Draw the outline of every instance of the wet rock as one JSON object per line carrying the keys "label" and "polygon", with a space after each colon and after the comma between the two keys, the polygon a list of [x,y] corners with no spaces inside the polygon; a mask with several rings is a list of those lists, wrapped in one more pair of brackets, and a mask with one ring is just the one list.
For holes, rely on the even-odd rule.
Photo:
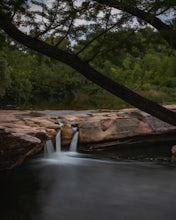
{"label": "wet rock", "polygon": [[[74,133],[71,126],[76,126],[79,131],[79,149],[83,146],[88,149],[92,148],[92,149],[111,146],[140,143],[143,141],[150,143],[150,139],[152,141],[176,140],[176,127],[161,121],[153,117],[148,114],[136,109],[125,109],[118,111],[94,112],[82,114],[66,115],[58,115],[61,120],[65,124],[60,128],[55,117],[37,117],[31,118],[29,117],[30,111],[0,111],[0,169],[5,169],[14,167],[22,163],[25,158],[41,151],[47,139],[54,139],[58,131],[58,129],[61,129],[62,146],[69,146]],[[176,112],[176,105],[168,106],[167,107]],[[174,146],[172,151],[175,156],[176,150]]]}
{"label": "wet rock", "polygon": [[172,155],[176,157],[176,145],[173,145],[171,149]]}
{"label": "wet rock", "polygon": [[71,124],[64,124],[61,128],[61,138],[62,146],[66,146],[70,145],[71,141],[72,138],[74,133],[71,127]]}
{"label": "wet rock", "polygon": [[[0,170],[5,169],[10,169],[19,165],[23,162],[26,157],[29,157],[41,151],[47,139],[53,139],[55,136],[59,127],[55,118],[37,117],[39,118],[25,118],[17,119],[16,115],[19,114],[17,111],[7,112],[8,116],[9,117],[5,116],[5,112],[0,113]],[[24,115],[28,113],[29,111],[25,112],[24,111]]]}
{"label": "wet rock", "polygon": [[[94,113],[83,115],[67,115],[60,117],[69,124],[77,125],[79,132],[79,145],[82,146],[86,144],[92,147],[96,147],[96,143],[98,147],[104,147],[109,146],[113,143],[115,144],[129,143],[134,142],[134,138],[138,142],[144,140],[146,141],[147,137],[151,138],[154,141],[156,135],[158,142],[159,138],[159,135],[163,135],[160,140],[166,139],[167,141],[174,138],[174,135],[168,135],[176,133],[176,127],[163,122],[158,119],[153,117],[148,114],[137,109],[125,109],[120,111],[108,112],[102,112]],[[176,105],[173,105],[168,108],[175,110]],[[63,141],[64,143],[64,136]]]}

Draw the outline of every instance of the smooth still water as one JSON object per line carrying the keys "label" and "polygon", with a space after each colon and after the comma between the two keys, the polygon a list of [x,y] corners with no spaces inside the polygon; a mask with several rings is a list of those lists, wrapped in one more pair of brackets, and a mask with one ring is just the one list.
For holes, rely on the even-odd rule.
{"label": "smooth still water", "polygon": [[43,155],[28,161],[21,167],[15,170],[0,173],[0,219],[3,220],[93,220],[169,220],[175,218],[176,214],[176,167],[175,163],[168,162],[159,162],[127,160],[123,159],[112,160],[109,158],[101,155],[97,157],[93,154],[89,155],[66,152],[52,154],[52,158],[43,158]]}

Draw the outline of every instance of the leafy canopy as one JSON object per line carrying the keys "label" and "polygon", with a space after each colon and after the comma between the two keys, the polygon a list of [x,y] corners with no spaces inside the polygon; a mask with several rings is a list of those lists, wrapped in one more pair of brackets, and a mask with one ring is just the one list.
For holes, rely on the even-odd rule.
{"label": "leafy canopy", "polygon": [[[176,1],[154,0],[141,1],[135,0],[96,0],[92,1],[84,0],[80,1],[76,0],[51,0],[46,1],[36,0],[23,1],[16,0],[12,1],[8,0],[2,0],[0,4],[0,26],[9,36],[26,46],[36,51],[67,64],[91,81],[97,84],[101,87],[124,100],[130,104],[159,118],[169,123],[176,125],[176,114],[165,108],[143,97],[124,86],[120,83],[114,81],[101,73],[101,70],[97,72],[97,68],[92,62],[102,49],[98,46],[93,56],[87,59],[83,54],[85,50],[89,50],[90,46],[99,40],[100,46],[104,44],[108,32],[112,33],[120,30],[129,29],[136,31],[145,25],[150,25],[158,31],[162,37],[172,48],[176,49],[176,30],[175,25],[176,5]],[[75,51],[75,47],[82,38],[84,44]],[[83,40],[88,38],[91,40],[88,42]],[[65,42],[70,42],[70,44],[65,44]],[[134,68],[139,70],[139,67]],[[95,36],[93,33],[97,33]]]}
{"label": "leafy canopy", "polygon": [[[81,39],[86,39],[88,34],[89,35],[95,32],[99,34],[95,38],[101,38],[102,44],[104,37],[108,31],[118,31],[122,29],[138,29],[148,22],[160,31],[162,25],[173,31],[168,34],[175,34],[176,14],[176,0],[149,0],[145,1],[135,0],[119,0],[117,1],[113,0],[109,1],[99,0],[95,1],[85,0],[43,0],[45,1],[37,0],[1,0],[0,7],[0,14],[6,15],[12,22],[24,32],[27,33],[33,37],[44,40],[48,38],[55,40],[50,40],[50,44],[54,45],[59,47],[65,39],[71,42],[68,48],[64,48],[71,52],[74,45]],[[76,54],[79,54],[93,42],[93,38],[88,45],[84,45],[82,49]],[[96,30],[102,29],[99,33]],[[6,22],[7,22],[7,19],[2,19]],[[156,24],[159,20],[161,23]]]}

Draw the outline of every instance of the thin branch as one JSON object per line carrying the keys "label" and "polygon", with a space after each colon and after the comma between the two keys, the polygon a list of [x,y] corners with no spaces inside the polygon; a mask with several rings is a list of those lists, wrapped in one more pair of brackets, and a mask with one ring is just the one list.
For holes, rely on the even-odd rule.
{"label": "thin branch", "polygon": [[17,11],[14,9],[13,13],[11,17],[11,20],[13,20],[15,16]]}
{"label": "thin branch", "polygon": [[47,26],[46,24],[46,29],[43,31],[39,33],[34,37],[37,38],[45,34],[52,29],[53,28],[51,28],[55,21],[57,14],[59,5],[59,1],[58,0],[56,7],[55,12],[51,21],[49,25]]}
{"label": "thin branch", "polygon": [[91,39],[87,44],[85,44],[83,48],[76,53],[77,56],[81,53],[92,43],[103,35],[105,34],[116,26],[117,26],[118,23],[116,23],[110,27],[109,28],[104,30],[104,31],[97,35],[93,38],[92,37],[92,41]]}
{"label": "thin branch", "polygon": [[90,63],[92,61],[99,55],[101,47],[103,46],[101,45],[100,45],[98,50],[97,48],[97,52],[90,58],[85,61],[88,63]]}
{"label": "thin branch", "polygon": [[[176,33],[173,29],[172,26],[165,24],[167,23],[162,22],[162,20],[150,13],[144,11],[136,7],[134,7],[130,4],[126,4],[123,2],[115,0],[107,0],[109,1],[103,0],[97,0],[95,1],[101,4],[115,8],[128,13],[146,22],[151,25],[159,31],[161,35],[169,44],[169,45],[175,49],[176,49],[176,43],[175,39]],[[171,33],[173,33],[172,37],[171,34]]]}
{"label": "thin branch", "polygon": [[57,43],[57,44],[54,45],[57,47],[62,43],[65,38],[66,40],[66,38],[69,34],[72,26],[73,24],[74,18],[72,18],[70,24],[66,33]]}
{"label": "thin branch", "polygon": [[[90,58],[86,61],[89,63],[95,59],[98,55],[99,54],[101,49],[103,45],[103,43],[105,39],[105,37],[107,33],[107,31],[106,32],[105,34],[104,32],[103,38],[99,44],[98,48],[96,48],[96,51],[91,58]],[[107,14],[107,19],[105,31],[106,30],[108,30],[108,24],[109,22],[112,9],[110,8]]]}
{"label": "thin branch", "polygon": [[[125,43],[127,39],[128,40],[131,36],[134,36],[134,32],[138,29],[133,29],[133,31],[128,33],[127,35],[123,36],[123,39],[121,39],[118,41],[118,45],[123,45],[124,41]],[[102,50],[100,55],[103,56],[108,54],[106,53],[110,53],[114,51],[114,47],[110,46],[112,47],[105,48]]]}
{"label": "thin branch", "polygon": [[168,7],[164,9],[158,13],[156,13],[156,16],[158,16],[164,13],[169,10],[170,7]]}
{"label": "thin branch", "polygon": [[69,18],[68,16],[68,21],[71,16],[71,21],[69,25],[68,29],[64,36],[55,44],[55,47],[58,47],[66,38],[68,36],[73,25],[73,23],[75,19],[77,11],[75,10],[74,5],[74,1],[71,1],[71,4],[70,4],[72,8],[75,12],[74,16],[73,16],[70,14]]}

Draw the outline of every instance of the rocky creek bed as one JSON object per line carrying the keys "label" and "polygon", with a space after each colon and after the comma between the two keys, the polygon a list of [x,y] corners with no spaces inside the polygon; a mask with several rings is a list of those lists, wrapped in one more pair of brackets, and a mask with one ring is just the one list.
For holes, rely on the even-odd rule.
{"label": "rocky creek bed", "polygon": [[[66,115],[64,111],[42,111],[28,111],[6,110],[0,110],[0,170],[13,168],[19,165],[27,158],[42,151],[47,139],[55,140],[55,136],[61,129],[62,147],[68,147],[74,134],[72,127],[77,127],[79,132],[78,147],[79,151],[89,151],[111,147],[126,146],[135,145],[145,143],[168,142],[176,143],[176,127],[161,121],[137,109],[125,109],[117,111],[86,111],[80,112],[66,111]],[[174,111],[176,111],[176,105],[165,106]],[[175,155],[175,146],[172,151]],[[64,125],[59,125],[58,121]]]}

